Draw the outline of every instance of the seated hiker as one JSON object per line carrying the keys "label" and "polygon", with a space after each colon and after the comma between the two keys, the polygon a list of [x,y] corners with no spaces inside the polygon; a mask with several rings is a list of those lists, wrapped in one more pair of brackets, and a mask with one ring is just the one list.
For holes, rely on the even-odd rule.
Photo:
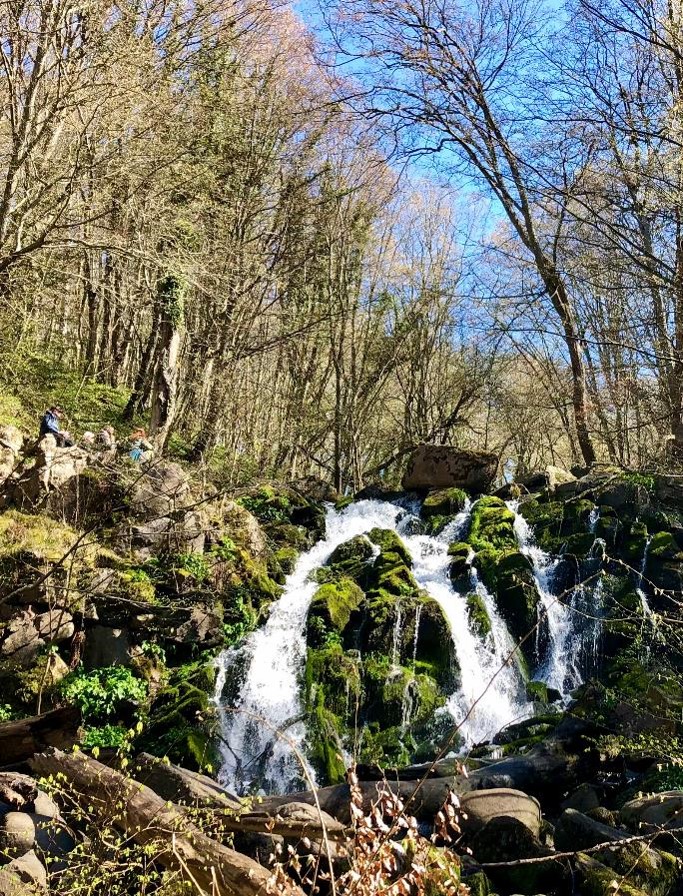
{"label": "seated hiker", "polygon": [[88,450],[94,450],[95,446],[95,434],[91,431],[85,431],[82,435],[80,441],[80,446]]}
{"label": "seated hiker", "polygon": [[102,450],[109,450],[115,448],[116,443],[115,440],[115,429],[110,425],[106,425],[97,433],[96,442],[97,447]]}
{"label": "seated hiker", "polygon": [[41,420],[40,427],[40,439],[47,435],[53,435],[56,441],[58,447],[72,447],[74,443],[69,433],[61,429],[60,424],[60,420],[63,414],[63,410],[58,406],[52,406],[46,411]]}
{"label": "seated hiker", "polygon": [[133,431],[129,438],[129,456],[136,462],[143,460],[150,456],[153,450],[153,446],[147,439],[145,428],[140,428]]}

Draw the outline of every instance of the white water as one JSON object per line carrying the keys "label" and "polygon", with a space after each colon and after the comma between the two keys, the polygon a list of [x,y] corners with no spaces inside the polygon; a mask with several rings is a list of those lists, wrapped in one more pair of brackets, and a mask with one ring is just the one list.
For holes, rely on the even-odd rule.
{"label": "white water", "polygon": [[643,589],[643,581],[648,559],[648,553],[652,537],[651,535],[648,535],[645,546],[636,587],[636,592],[640,600],[644,617],[652,618],[653,614],[646,595]]}
{"label": "white water", "polygon": [[[469,505],[439,536],[414,535],[416,517],[396,505],[380,501],[359,501],[340,511],[328,510],[326,537],[301,557],[286,582],[283,595],[272,605],[268,620],[262,628],[250,635],[239,649],[226,650],[217,660],[218,672],[214,699],[219,712],[223,739],[220,781],[231,790],[244,793],[256,779],[268,789],[283,792],[301,777],[306,735],[300,693],[300,678],[305,662],[307,613],[317,585],[310,575],[326,562],[335,547],[376,527],[399,532],[412,558],[415,580],[441,607],[450,629],[461,677],[459,689],[449,697],[445,709],[461,727],[461,733],[467,746],[490,739],[504,726],[531,716],[534,707],[526,698],[524,680],[514,659],[505,664],[515,645],[491,595],[470,567],[470,589],[481,597],[491,621],[491,633],[484,639],[470,627],[466,595],[457,593],[450,582],[448,545],[463,535],[471,514]],[[529,526],[516,511],[515,530],[521,550],[531,561],[542,607],[547,614],[550,643],[537,677],[564,694],[580,683],[581,644],[577,642],[575,615],[552,595],[552,579],[559,564],[535,545]],[[402,724],[407,731],[414,708],[413,680],[406,681]],[[391,646],[392,663],[398,672],[400,635],[406,612],[398,613]],[[226,708],[223,694],[226,684],[239,684],[239,699],[232,709]],[[418,651],[419,608],[413,650],[413,665]],[[284,731],[287,741],[277,735]]]}
{"label": "white water", "polygon": [[[223,742],[221,748],[223,763],[219,777],[224,786],[238,792],[245,792],[260,770],[260,761],[265,754],[272,753],[267,762],[269,786],[284,791],[289,782],[301,775],[302,769],[292,745],[302,754],[306,735],[300,698],[299,677],[305,661],[305,627],[310,602],[318,586],[309,578],[311,573],[324,564],[334,549],[352,537],[366,533],[375,527],[394,529],[402,509],[392,504],[378,501],[359,501],[340,511],[328,510],[325,538],[300,557],[292,574],[287,578],[283,595],[273,604],[266,624],[250,635],[240,649],[224,651],[217,659],[218,672],[214,700],[219,708]],[[222,694],[229,676],[236,673],[243,664],[247,668],[237,704],[229,712],[222,704]],[[290,743],[277,736],[277,731],[283,731]]]}
{"label": "white water", "polygon": [[[602,579],[598,578],[592,586],[578,585],[570,594],[560,597],[553,593],[554,581],[561,558],[553,558],[541,549],[535,542],[532,530],[522,515],[517,512],[517,503],[509,501],[508,505],[515,514],[514,528],[520,551],[530,560],[541,606],[546,616],[549,642],[543,659],[535,677],[566,696],[583,681],[582,664],[597,663],[601,627],[599,612],[602,599]],[[589,518],[590,531],[595,532],[598,517],[595,511]],[[589,556],[597,553],[596,548],[604,550],[604,541],[597,538]]]}
{"label": "white water", "polygon": [[471,569],[472,589],[482,597],[491,621],[491,633],[484,642],[472,629],[469,622],[466,596],[454,592],[448,572],[450,561],[448,546],[462,534],[469,520],[470,510],[469,506],[437,537],[417,535],[402,538],[413,559],[413,573],[418,584],[440,605],[449,625],[461,676],[460,689],[450,696],[446,708],[458,724],[463,723],[460,732],[467,746],[490,739],[502,728],[531,714],[532,706],[526,701],[524,683],[514,660],[505,666],[504,661],[513,650],[514,643],[489,593],[478,579],[475,570]]}

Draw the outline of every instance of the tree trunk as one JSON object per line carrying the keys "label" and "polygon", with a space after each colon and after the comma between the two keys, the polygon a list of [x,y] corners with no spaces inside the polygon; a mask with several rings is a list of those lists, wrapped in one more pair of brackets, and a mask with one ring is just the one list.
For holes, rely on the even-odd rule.
{"label": "tree trunk", "polygon": [[[33,772],[45,776],[63,774],[76,794],[88,805],[110,811],[112,805],[120,806],[119,816],[113,820],[116,826],[140,845],[154,844],[153,860],[177,871],[182,878],[191,882],[203,892],[219,896],[264,896],[272,875],[255,861],[211,839],[197,829],[182,810],[168,803],[147,787],[80,753],[70,754],[55,751],[36,755],[29,763]],[[302,891],[292,883],[291,892],[294,896],[303,896]]]}
{"label": "tree trunk", "polygon": [[0,723],[0,763],[4,766],[10,766],[27,760],[34,754],[50,746],[64,748],[72,746],[78,738],[78,730],[80,723],[80,713],[75,707],[64,707],[39,715],[19,720]]}

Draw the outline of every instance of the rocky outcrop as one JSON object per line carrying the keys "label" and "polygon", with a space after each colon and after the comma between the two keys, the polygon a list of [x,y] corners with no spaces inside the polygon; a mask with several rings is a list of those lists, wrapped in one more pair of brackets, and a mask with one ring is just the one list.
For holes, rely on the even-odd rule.
{"label": "rocky outcrop", "polygon": [[411,455],[403,480],[403,487],[407,490],[421,490],[459,488],[475,493],[486,492],[490,487],[497,473],[498,458],[495,454],[454,448],[449,446],[421,445]]}

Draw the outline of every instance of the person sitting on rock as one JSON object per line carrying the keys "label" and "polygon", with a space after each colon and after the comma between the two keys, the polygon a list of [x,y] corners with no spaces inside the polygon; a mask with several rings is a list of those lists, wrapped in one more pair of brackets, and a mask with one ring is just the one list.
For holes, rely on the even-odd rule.
{"label": "person sitting on rock", "polygon": [[129,438],[129,456],[136,462],[146,459],[150,456],[153,450],[153,446],[147,439],[145,428],[140,428],[133,431]]}
{"label": "person sitting on rock", "polygon": [[94,450],[95,446],[95,434],[91,431],[85,431],[82,435],[80,441],[80,446],[88,450]]}
{"label": "person sitting on rock", "polygon": [[51,406],[45,413],[41,420],[40,427],[40,438],[50,435],[54,436],[58,447],[72,447],[74,443],[70,435],[67,431],[63,431],[60,426],[60,420],[63,414],[63,410],[58,406]]}
{"label": "person sitting on rock", "polygon": [[106,425],[97,433],[96,440],[97,447],[105,451],[111,450],[116,447],[115,434],[114,428],[110,425]]}

